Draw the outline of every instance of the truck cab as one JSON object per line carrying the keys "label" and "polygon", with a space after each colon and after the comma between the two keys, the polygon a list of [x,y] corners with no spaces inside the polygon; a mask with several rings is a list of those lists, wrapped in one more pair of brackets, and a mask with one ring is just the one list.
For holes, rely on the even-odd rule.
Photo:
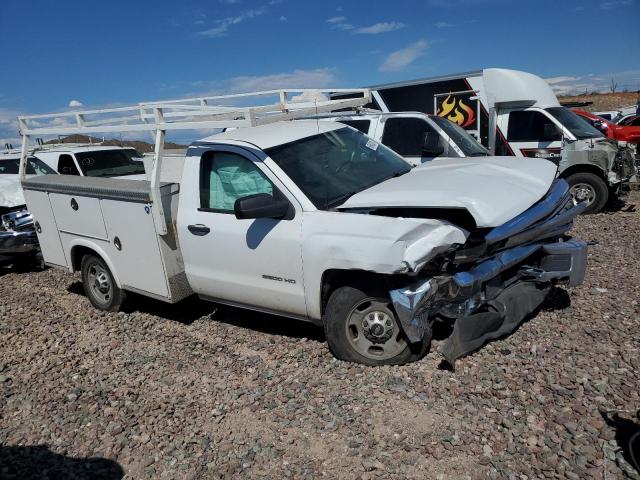
{"label": "truck cab", "polygon": [[133,148],[127,147],[92,145],[62,145],[52,147],[44,147],[33,154],[58,173],[62,175],[68,175],[98,177],[125,177],[131,179],[146,179],[142,155]]}

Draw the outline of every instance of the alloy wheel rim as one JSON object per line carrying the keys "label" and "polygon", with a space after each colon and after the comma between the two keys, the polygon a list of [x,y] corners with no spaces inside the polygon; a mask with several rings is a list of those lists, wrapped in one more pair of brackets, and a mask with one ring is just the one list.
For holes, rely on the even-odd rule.
{"label": "alloy wheel rim", "polygon": [[591,205],[595,201],[596,193],[594,187],[588,184],[584,183],[577,183],[571,187],[570,191],[574,205],[576,205],[583,202],[587,202],[587,205]]}

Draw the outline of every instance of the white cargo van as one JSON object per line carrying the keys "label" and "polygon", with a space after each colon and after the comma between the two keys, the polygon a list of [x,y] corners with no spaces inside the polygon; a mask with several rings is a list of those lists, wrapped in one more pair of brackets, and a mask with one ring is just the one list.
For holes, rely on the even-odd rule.
{"label": "white cargo van", "polygon": [[589,203],[588,212],[597,212],[605,205],[610,193],[615,193],[636,172],[632,153],[626,148],[619,149],[615,142],[606,138],[596,129],[589,125],[568,109],[560,105],[552,89],[543,79],[530,73],[505,69],[490,68],[472,72],[376,86],[371,87],[373,100],[369,107],[386,112],[417,111],[444,117],[456,123],[470,132],[495,155],[501,155],[549,159],[559,165],[559,176],[567,180],[577,201],[585,200]]}

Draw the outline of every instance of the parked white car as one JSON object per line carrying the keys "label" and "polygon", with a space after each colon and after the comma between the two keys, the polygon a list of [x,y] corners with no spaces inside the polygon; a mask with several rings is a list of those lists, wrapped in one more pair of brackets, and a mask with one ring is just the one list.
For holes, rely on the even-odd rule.
{"label": "parked white car", "polygon": [[[435,160],[414,168],[390,149],[353,128],[337,123],[310,120],[276,123],[228,131],[192,144],[187,152],[180,184],[159,184],[161,202],[152,204],[153,187],[149,182],[94,177],[54,176],[28,179],[23,182],[28,205],[34,215],[45,262],[81,273],[85,292],[96,309],[118,311],[128,291],[173,303],[195,293],[205,299],[322,324],[332,353],[340,359],[372,365],[405,363],[420,358],[430,346],[434,321],[455,321],[453,333],[441,350],[449,362],[480,347],[486,341],[509,333],[540,305],[554,283],[581,284],[586,268],[586,243],[566,235],[574,218],[586,204],[573,205],[567,182],[555,179],[557,166],[545,160],[523,159],[515,166],[513,160],[496,158]],[[153,218],[161,203],[164,210],[165,234]]]}

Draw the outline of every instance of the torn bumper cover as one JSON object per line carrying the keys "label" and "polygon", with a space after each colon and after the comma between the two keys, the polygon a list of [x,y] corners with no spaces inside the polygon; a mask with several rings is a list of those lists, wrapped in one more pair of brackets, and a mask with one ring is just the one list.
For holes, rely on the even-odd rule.
{"label": "torn bumper cover", "polygon": [[436,314],[456,319],[453,333],[443,346],[442,353],[452,366],[456,359],[478,348],[487,341],[511,332],[542,303],[550,286],[554,282],[575,286],[583,282],[586,269],[587,247],[585,242],[574,238],[564,239],[558,238],[571,227],[573,218],[584,210],[586,204],[569,207],[570,198],[567,183],[561,180],[555,182],[547,196],[524,213],[487,234],[485,240],[496,247],[497,253],[464,270],[420,280],[411,285],[390,291],[390,295],[402,326],[410,342],[416,342],[422,339],[431,320]]}

